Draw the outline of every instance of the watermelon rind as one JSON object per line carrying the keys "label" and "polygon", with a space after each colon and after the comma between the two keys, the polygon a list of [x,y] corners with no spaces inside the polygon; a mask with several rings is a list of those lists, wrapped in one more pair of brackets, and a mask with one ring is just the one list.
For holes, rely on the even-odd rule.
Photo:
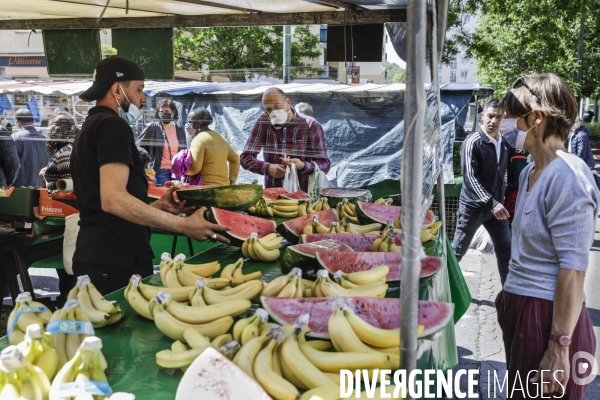
{"label": "watermelon rind", "polygon": [[[306,313],[310,314],[308,326],[311,331],[306,335],[316,338],[329,339],[328,326],[328,321],[333,311],[332,307],[337,298],[288,298],[266,297],[262,296],[261,302],[264,309],[268,311],[273,320],[283,325],[292,325],[299,316]],[[375,298],[356,297],[352,298],[345,298],[347,306],[355,311],[356,315],[374,326],[385,329],[393,329],[400,326],[400,300],[396,298]],[[426,327],[420,338],[430,336],[445,328],[448,323],[453,319],[454,304],[450,303],[423,301],[419,301],[418,323]]]}
{"label": "watermelon rind", "polygon": [[310,195],[302,191],[295,191],[297,192],[288,193],[284,193],[278,194],[278,198],[283,199],[297,200],[300,204],[310,200]]}
{"label": "watermelon rind", "polygon": [[347,199],[351,203],[355,204],[362,199],[370,201],[371,199],[371,195],[370,191],[366,189],[346,188],[326,188],[321,190],[320,195],[328,199],[328,203],[331,208],[336,208],[337,204],[345,199]]}
{"label": "watermelon rind", "polygon": [[[402,207],[398,206],[393,206],[382,204],[377,204],[365,202],[358,202],[356,206],[356,216],[361,224],[365,225],[375,223],[387,224],[388,220],[396,220],[400,216]],[[378,211],[377,216],[373,213],[369,213],[370,209]]]}
{"label": "watermelon rind", "polygon": [[311,277],[315,276],[317,271],[320,267],[316,259],[315,253],[318,251],[353,251],[351,247],[341,242],[334,240],[322,240],[324,241],[315,242],[308,244],[298,244],[287,247],[284,253],[280,264],[282,273],[287,274],[294,268],[301,268],[303,277]]}
{"label": "watermelon rind", "polygon": [[279,194],[284,194],[289,192],[285,189],[281,187],[275,187],[273,188],[267,188],[263,189],[263,192],[262,197],[266,200],[270,201],[274,201],[278,199]]}
{"label": "watermelon rind", "polygon": [[[323,233],[321,234],[318,233],[314,234],[302,234],[300,242],[303,243],[309,243],[329,239],[337,240],[350,246],[354,251],[361,252],[367,252],[372,251],[373,244],[375,240],[381,237],[381,235],[369,234],[339,233]],[[401,246],[402,242],[400,235],[395,235],[394,240],[396,245]]]}
{"label": "watermelon rind", "polygon": [[221,209],[213,207],[207,213],[210,221],[216,224],[233,227],[230,231],[221,233],[231,241],[230,245],[241,247],[243,243],[249,236],[253,232],[257,233],[257,237],[261,238],[271,233],[275,233],[276,225],[274,221]]}
{"label": "watermelon rind", "polygon": [[284,237],[291,243],[297,244],[303,231],[304,227],[313,221],[313,216],[317,216],[320,222],[329,228],[332,222],[339,222],[338,216],[334,209],[327,209],[308,215],[299,217],[285,221],[277,227],[277,232]]}
{"label": "watermelon rind", "polygon": [[243,211],[256,204],[262,198],[262,186],[254,184],[245,184],[241,185],[230,185],[209,187],[198,189],[183,189],[176,191],[180,201],[186,200],[186,205],[198,207],[216,207],[231,211]]}
{"label": "watermelon rind", "polygon": [[[316,259],[320,266],[328,270],[332,275],[340,270],[345,273],[349,273],[369,270],[377,267],[381,265],[387,265],[390,269],[386,281],[389,282],[399,282],[401,279],[401,254],[390,252],[386,253],[378,252],[347,252],[319,251],[316,255]],[[426,279],[431,277],[437,273],[442,267],[442,259],[434,256],[426,256],[421,261],[420,279]]]}

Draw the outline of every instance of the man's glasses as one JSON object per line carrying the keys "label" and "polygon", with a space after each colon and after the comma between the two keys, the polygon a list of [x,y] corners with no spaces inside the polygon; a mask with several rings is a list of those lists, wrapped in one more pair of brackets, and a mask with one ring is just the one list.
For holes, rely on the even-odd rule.
{"label": "man's glasses", "polygon": [[541,100],[532,89],[528,86],[523,77],[520,77],[515,83],[513,86],[513,89],[516,89],[520,87],[525,87],[536,99],[539,105],[540,104],[541,106]]}

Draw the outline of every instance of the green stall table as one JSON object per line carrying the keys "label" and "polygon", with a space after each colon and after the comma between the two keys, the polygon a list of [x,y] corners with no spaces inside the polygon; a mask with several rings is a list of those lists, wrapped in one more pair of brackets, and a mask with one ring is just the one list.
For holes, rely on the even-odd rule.
{"label": "green stall table", "polygon": [[[145,319],[134,312],[124,298],[124,288],[106,296],[107,300],[117,300],[126,314],[119,323],[96,330],[96,335],[102,339],[104,346],[103,351],[109,363],[108,379],[114,392],[123,391],[135,394],[137,400],[163,400],[174,399],[177,388],[182,375],[181,371],[160,368],[155,361],[155,355],[159,350],[169,349],[173,341],[162,334],[155,326],[153,322]],[[419,340],[418,355],[418,368],[448,370],[458,363],[453,324],[449,322],[446,327],[432,338]],[[452,297],[449,288],[449,270],[458,268],[457,264],[450,262],[434,276],[420,282],[420,299],[433,301],[452,302]],[[219,260],[222,267],[234,262],[242,256],[240,248],[219,244],[214,247],[187,259],[187,263],[196,264]],[[263,272],[263,280],[269,281],[281,275],[279,264],[279,260],[269,263],[247,260],[244,264],[244,272],[249,273],[259,270]],[[442,245],[439,241],[430,244],[427,249],[427,254],[442,255]],[[160,275],[156,274],[145,279],[144,282],[161,287]],[[387,297],[399,297],[399,286],[391,286]],[[0,339],[0,349],[8,346],[8,338],[4,337]],[[247,313],[251,314],[257,305]]]}

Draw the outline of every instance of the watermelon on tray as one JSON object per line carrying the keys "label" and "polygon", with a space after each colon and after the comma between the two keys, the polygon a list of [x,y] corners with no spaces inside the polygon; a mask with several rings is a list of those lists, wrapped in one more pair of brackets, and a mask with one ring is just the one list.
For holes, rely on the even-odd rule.
{"label": "watermelon on tray", "polygon": [[[315,234],[303,234],[301,237],[301,243],[310,243],[327,239],[333,239],[344,243],[352,248],[355,252],[368,252],[372,251],[373,244],[375,240],[381,237],[381,235],[369,234],[339,233],[319,233]],[[402,244],[400,235],[396,235],[394,239],[396,245],[401,246]]]}
{"label": "watermelon on tray", "polygon": [[303,276],[314,276],[319,268],[319,264],[316,259],[316,252],[321,251],[334,251],[353,252],[352,248],[341,242],[334,240],[324,240],[308,244],[298,244],[287,247],[283,255],[281,262],[281,269],[284,274],[289,273],[295,266],[302,270]]}
{"label": "watermelon on tray", "polygon": [[278,195],[278,198],[287,199],[297,200],[301,202],[304,201],[310,201],[310,195],[300,190],[295,192],[289,193],[283,193]]}
{"label": "watermelon on tray", "polygon": [[362,198],[369,200],[371,199],[371,194],[369,190],[365,189],[339,188],[326,188],[321,190],[320,197],[327,197],[329,206],[332,208],[336,208],[337,204],[345,199],[354,204],[355,204]]}
{"label": "watermelon on tray", "polygon": [[255,232],[261,238],[271,233],[275,232],[276,225],[274,221],[235,212],[220,209],[213,207],[208,212],[208,219],[216,224],[233,227],[230,231],[224,232],[223,235],[229,239],[234,246],[241,246],[251,233]]}
{"label": "watermelon on tray", "polygon": [[[310,330],[308,336],[319,338],[329,338],[328,327],[328,321],[333,312],[333,305],[337,298],[291,298],[261,297],[262,304],[274,320],[283,325],[292,325],[301,314],[310,314],[308,326]],[[396,298],[385,298],[356,297],[347,299],[346,305],[365,321],[376,327],[387,329],[392,329],[400,327],[400,300]],[[431,335],[443,329],[453,317],[454,305],[450,303],[423,301],[418,301],[418,324],[425,327],[422,337]]]}
{"label": "watermelon on tray", "polygon": [[254,184],[244,184],[242,185],[235,185],[213,186],[201,188],[191,188],[187,189],[184,187],[177,191],[178,197],[180,201],[186,200],[187,205],[199,207],[216,207],[223,209],[234,211],[240,211],[245,210],[254,205],[261,199],[263,191],[262,186]]}
{"label": "watermelon on tray", "polygon": [[[361,224],[365,225],[375,223],[387,224],[387,220],[396,220],[401,214],[402,207],[382,204],[377,204],[365,202],[358,202],[356,208],[356,215]],[[427,210],[425,219],[423,223],[423,227],[427,227],[435,222],[435,216],[431,210]]]}
{"label": "watermelon on tray", "polygon": [[270,201],[274,201],[278,199],[279,194],[284,194],[289,193],[285,188],[279,187],[276,187],[272,188],[267,188],[263,189],[263,192],[262,197],[266,200]]}
{"label": "watermelon on tray", "polygon": [[277,231],[291,243],[298,243],[305,227],[313,221],[313,216],[317,216],[320,222],[325,226],[330,227],[332,222],[339,222],[338,216],[334,209],[326,209],[328,210],[323,210],[316,213],[291,219],[283,222],[277,227]]}
{"label": "watermelon on tray", "polygon": [[[385,265],[390,268],[386,280],[389,281],[401,281],[401,262],[402,258],[400,253],[388,252],[350,252],[320,251],[315,254],[317,260],[322,267],[326,269],[332,274],[340,270],[346,273],[358,272],[372,269],[381,265]],[[433,256],[427,256],[421,260],[421,264],[420,279],[430,278],[442,268],[442,262],[441,258]]]}

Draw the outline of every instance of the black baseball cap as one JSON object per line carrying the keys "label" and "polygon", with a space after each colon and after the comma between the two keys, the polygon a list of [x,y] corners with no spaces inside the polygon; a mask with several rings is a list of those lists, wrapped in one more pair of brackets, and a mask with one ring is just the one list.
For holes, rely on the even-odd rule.
{"label": "black baseball cap", "polygon": [[113,83],[117,82],[137,80],[145,80],[144,72],[137,64],[132,61],[121,57],[113,56],[102,60],[95,68],[93,76],[93,85],[83,93],[78,96],[83,100],[88,101],[99,100],[105,96]]}

